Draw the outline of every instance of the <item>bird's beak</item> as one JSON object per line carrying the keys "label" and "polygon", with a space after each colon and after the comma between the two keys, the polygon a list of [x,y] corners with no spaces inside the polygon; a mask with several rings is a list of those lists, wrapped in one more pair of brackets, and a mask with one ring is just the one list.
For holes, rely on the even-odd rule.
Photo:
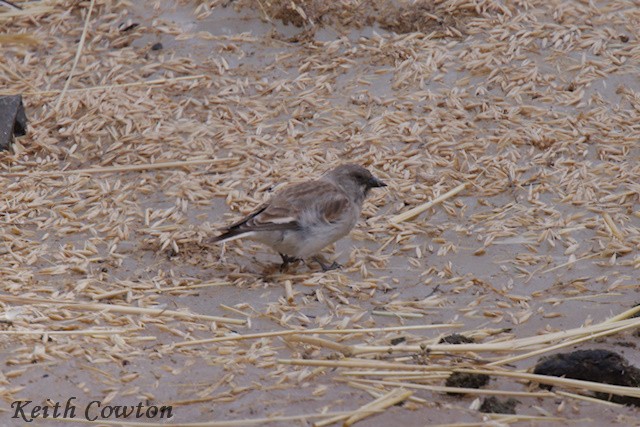
{"label": "bird's beak", "polygon": [[373,188],[376,187],[385,187],[388,185],[379,179],[374,177],[373,176],[369,182],[369,187]]}

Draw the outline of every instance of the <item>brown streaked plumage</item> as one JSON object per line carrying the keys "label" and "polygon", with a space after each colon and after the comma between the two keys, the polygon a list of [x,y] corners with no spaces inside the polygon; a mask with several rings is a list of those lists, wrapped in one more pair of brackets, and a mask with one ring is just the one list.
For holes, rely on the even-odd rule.
{"label": "brown streaked plumage", "polygon": [[[360,214],[363,201],[371,188],[387,186],[383,182],[376,178],[364,167],[353,164],[346,164],[333,169],[318,179],[288,186],[275,194],[269,201],[241,220],[224,229],[222,235],[215,237],[215,242],[223,242],[245,237],[262,243],[274,249],[282,256],[284,268],[289,262],[314,256],[322,249],[348,234],[355,225]],[[327,266],[315,256],[314,258],[325,270],[336,268],[338,264]]]}

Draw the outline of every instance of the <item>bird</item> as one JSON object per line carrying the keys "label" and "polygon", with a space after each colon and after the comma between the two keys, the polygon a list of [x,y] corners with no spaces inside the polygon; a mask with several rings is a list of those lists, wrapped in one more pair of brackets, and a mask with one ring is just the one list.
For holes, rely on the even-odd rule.
{"label": "bird", "polygon": [[285,270],[290,263],[310,258],[319,264],[324,272],[342,267],[337,262],[327,265],[317,255],[322,249],[347,235],[354,228],[360,215],[364,200],[372,188],[387,187],[386,183],[377,178],[368,170],[360,165],[348,163],[333,168],[317,179],[289,185],[278,191],[267,201],[241,220],[220,230],[223,233],[213,238],[213,243],[221,243],[243,238],[259,242],[274,249],[282,258],[281,271]]}

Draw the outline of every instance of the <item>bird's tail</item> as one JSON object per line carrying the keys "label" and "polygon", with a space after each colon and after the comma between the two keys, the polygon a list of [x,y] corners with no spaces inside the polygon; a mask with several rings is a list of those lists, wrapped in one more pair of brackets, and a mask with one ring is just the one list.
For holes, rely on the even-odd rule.
{"label": "bird's tail", "polygon": [[245,230],[231,229],[226,231],[220,235],[212,238],[211,243],[222,243],[231,241],[245,237],[248,237],[254,234],[254,232]]}

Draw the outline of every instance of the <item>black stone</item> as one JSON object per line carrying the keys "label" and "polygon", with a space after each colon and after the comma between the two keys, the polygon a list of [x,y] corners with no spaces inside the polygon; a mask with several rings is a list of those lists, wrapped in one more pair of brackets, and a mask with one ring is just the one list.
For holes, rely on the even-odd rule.
{"label": "black stone", "polygon": [[[568,353],[563,353],[541,358],[535,366],[534,374],[553,376],[630,387],[640,387],[640,369],[629,364],[627,360],[615,352],[596,349],[598,350],[581,350]],[[595,397],[617,403],[640,406],[640,399],[597,392]],[[542,388],[551,389],[549,385],[541,385]]]}
{"label": "black stone", "polygon": [[26,134],[27,126],[27,120],[22,101],[22,95],[11,95],[7,96],[0,96],[0,150],[8,150],[12,141],[14,136],[21,136]]}
{"label": "black stone", "polygon": [[438,343],[441,344],[461,344],[474,343],[474,340],[463,335],[454,333],[446,336],[440,339]]}
{"label": "black stone", "polygon": [[[466,373],[458,372],[453,372],[447,379],[445,384],[447,387],[468,388],[480,388],[488,384],[490,380],[490,376],[483,374]],[[453,395],[461,395],[464,393],[458,393],[448,392],[448,394]]]}
{"label": "black stone", "polygon": [[518,400],[511,398],[502,401],[494,396],[490,396],[492,397],[485,398],[482,404],[479,408],[480,412],[487,413],[514,414],[516,414],[515,408],[518,403],[520,403]]}

